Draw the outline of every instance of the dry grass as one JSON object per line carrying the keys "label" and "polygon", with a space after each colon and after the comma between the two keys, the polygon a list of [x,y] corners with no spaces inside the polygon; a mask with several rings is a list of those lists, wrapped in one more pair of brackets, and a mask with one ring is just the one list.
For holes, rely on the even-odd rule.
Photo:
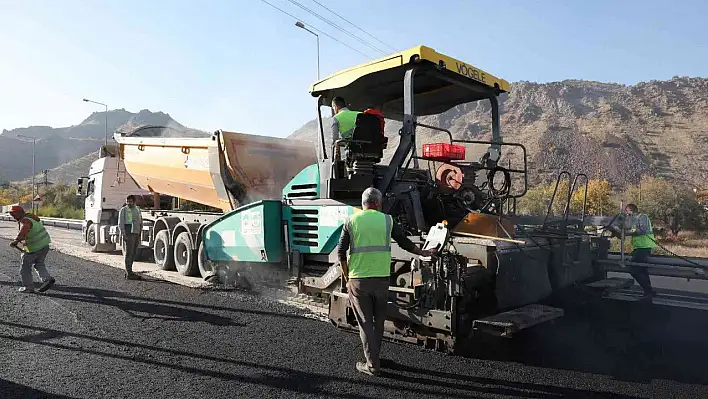
{"label": "dry grass", "polygon": [[[677,238],[665,239],[660,239],[659,242],[670,251],[680,256],[697,257],[701,257],[708,258],[708,236],[704,233],[699,233],[689,231],[685,232],[680,232]],[[656,251],[659,253],[663,252],[660,248]]]}
{"label": "dry grass", "polygon": [[[706,245],[702,247],[690,247],[679,245],[671,245],[673,244],[666,245],[662,244],[670,251],[679,256],[689,257],[708,258],[708,241],[706,241]],[[661,249],[657,249],[656,252],[658,254],[665,254]],[[666,253],[667,256],[671,254]]]}

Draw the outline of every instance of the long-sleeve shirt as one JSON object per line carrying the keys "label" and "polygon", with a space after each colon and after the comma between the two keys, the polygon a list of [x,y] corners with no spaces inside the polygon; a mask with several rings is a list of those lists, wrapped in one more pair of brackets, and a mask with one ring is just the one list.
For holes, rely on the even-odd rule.
{"label": "long-sleeve shirt", "polygon": [[[340,137],[339,125],[339,121],[333,116],[331,119],[330,131],[331,145],[332,145],[338,140],[342,137]],[[340,112],[350,110],[346,107],[345,107],[340,110]]]}
{"label": "long-sleeve shirt", "polygon": [[649,232],[649,217],[645,214],[639,214],[633,221],[632,229],[627,234],[631,236],[639,236],[651,233]]}
{"label": "long-sleeve shirt", "polygon": [[[391,238],[403,249],[409,252],[419,255],[421,251],[420,248],[407,237],[402,229],[398,224],[394,222],[392,227]],[[338,258],[340,262],[345,262],[347,259],[347,252],[349,249],[351,242],[351,233],[349,230],[349,223],[345,223],[343,227],[341,236],[339,241]]]}

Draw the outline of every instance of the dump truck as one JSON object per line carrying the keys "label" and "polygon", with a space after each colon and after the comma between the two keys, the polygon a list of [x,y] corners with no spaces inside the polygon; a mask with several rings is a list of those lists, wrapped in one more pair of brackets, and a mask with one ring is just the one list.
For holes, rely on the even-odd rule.
{"label": "dump truck", "polygon": [[[215,269],[257,278],[275,275],[301,295],[326,304],[331,324],[355,332],[357,328],[335,252],[343,223],[361,208],[361,193],[368,187],[377,187],[384,195],[383,212],[390,214],[413,241],[425,247],[438,247],[437,256],[420,259],[391,243],[392,259],[385,337],[453,353],[480,333],[510,337],[519,331],[562,316],[564,310],[542,302],[576,284],[601,279],[593,261],[600,249],[594,240],[565,217],[545,219],[543,231],[525,231],[514,222],[516,200],[526,194],[528,178],[526,149],[521,144],[502,141],[498,97],[509,91],[509,83],[466,62],[445,55],[423,45],[341,71],[313,83],[309,93],[317,99],[317,162],[306,167],[284,186],[280,199],[256,201],[224,214],[206,226],[202,233],[206,256]],[[382,111],[386,118],[402,123],[394,153],[385,163],[380,121],[366,112],[358,115],[352,137],[327,144],[322,110],[336,97],[343,97],[351,110],[372,108]],[[457,106],[470,103],[489,111],[489,140],[455,140],[449,129],[424,123],[417,118],[441,114]],[[444,140],[421,143],[415,139],[421,131],[437,133]],[[345,158],[333,156],[337,147],[347,149]]]}
{"label": "dump truck", "polygon": [[244,134],[219,130],[210,136],[200,137],[174,137],[169,127],[155,126],[144,126],[128,132],[117,132],[114,136],[116,146],[102,148],[102,157],[92,163],[88,175],[78,180],[78,194],[84,196],[85,214],[82,230],[83,241],[95,252],[112,252],[121,249],[122,240],[118,226],[118,213],[128,195],[135,195],[142,212],[143,223],[138,258],[142,260],[153,260],[163,270],[175,270],[183,275],[209,277],[214,275],[205,259],[201,232],[208,223],[246,203],[263,199],[278,199],[283,188],[295,175],[298,170],[314,162],[316,158],[314,148],[304,143],[277,138]]}

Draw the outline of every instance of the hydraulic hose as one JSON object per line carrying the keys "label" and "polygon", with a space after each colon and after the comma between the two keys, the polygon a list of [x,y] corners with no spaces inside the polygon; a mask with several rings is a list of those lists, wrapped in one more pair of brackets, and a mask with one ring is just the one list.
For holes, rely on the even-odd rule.
{"label": "hydraulic hose", "polygon": [[[708,267],[701,265],[682,256],[676,254],[668,249],[656,240],[650,237],[651,240],[659,247],[674,257],[678,258],[692,265],[705,270],[708,270]],[[620,215],[615,215],[608,225],[599,227],[603,230],[610,228],[614,222]]]}

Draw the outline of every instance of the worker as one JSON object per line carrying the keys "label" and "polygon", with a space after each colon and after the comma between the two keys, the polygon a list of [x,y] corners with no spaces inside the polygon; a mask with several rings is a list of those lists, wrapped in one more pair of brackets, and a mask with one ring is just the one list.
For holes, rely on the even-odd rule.
{"label": "worker", "polygon": [[141,233],[142,229],[142,219],[140,209],[135,205],[136,198],[133,194],[126,197],[126,205],[119,210],[118,221],[118,226],[121,234],[124,257],[125,273],[125,278],[131,280],[141,280],[140,276],[132,272],[132,268],[134,260],[140,244]]}
{"label": "worker", "polygon": [[[346,101],[341,97],[335,97],[332,101],[331,105],[333,110],[333,116],[331,124],[331,136],[333,145],[337,140],[351,138],[356,124],[357,115],[361,113],[357,111],[353,111],[346,107]],[[341,157],[339,147],[335,147],[334,152],[334,159],[338,159]]]}
{"label": "worker", "polygon": [[34,283],[32,273],[33,268],[39,275],[43,283],[37,291],[44,292],[54,285],[55,279],[51,276],[46,267],[45,261],[50,248],[51,239],[49,234],[41,222],[39,216],[27,213],[20,205],[13,205],[10,210],[10,214],[18,223],[20,227],[18,235],[10,244],[10,246],[19,249],[19,244],[24,241],[25,247],[22,254],[20,274],[23,286],[18,291],[28,293],[34,293]]}
{"label": "worker", "polygon": [[[625,208],[625,212],[627,216],[633,217],[631,227],[625,234],[631,237],[632,253],[631,262],[636,263],[647,263],[653,248],[657,247],[653,230],[652,224],[648,215],[639,213],[638,207],[634,204],[628,204]],[[630,266],[630,273],[644,291],[644,299],[649,299],[655,296],[656,294],[652,287],[650,278],[647,267],[634,266]]]}
{"label": "worker", "polygon": [[[417,247],[393,221],[391,216],[380,212],[382,204],[382,193],[374,188],[368,188],[362,195],[362,211],[355,214],[344,224],[338,248],[338,258],[350,301],[358,324],[366,362],[356,362],[357,371],[371,375],[378,375],[380,371],[379,355],[382,341],[387,310],[389,282],[391,262],[391,238],[397,242],[402,249],[420,256],[432,256],[436,250],[423,250]],[[347,250],[350,250],[350,256],[347,260]]]}

